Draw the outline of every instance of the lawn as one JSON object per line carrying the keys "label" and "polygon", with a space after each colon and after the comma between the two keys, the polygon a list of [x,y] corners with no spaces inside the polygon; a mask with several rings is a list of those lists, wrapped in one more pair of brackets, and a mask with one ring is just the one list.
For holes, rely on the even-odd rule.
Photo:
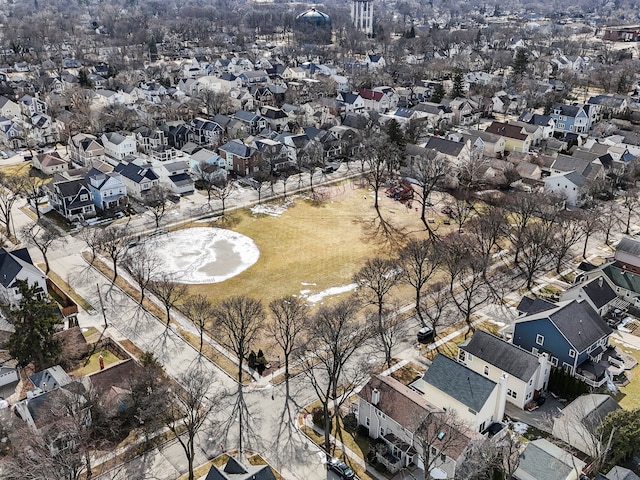
{"label": "lawn", "polygon": [[[619,388],[620,392],[614,396],[622,408],[629,410],[632,410],[640,407],[640,378],[637,377],[640,372],[640,366],[636,365],[632,370],[625,372],[630,381],[627,385]],[[620,348],[640,362],[640,350],[629,348],[619,344]]]}
{"label": "lawn", "polygon": [[121,360],[117,357],[114,354],[107,350],[101,350],[96,352],[83,362],[82,366],[71,372],[71,376],[79,377],[93,373],[100,370],[99,361],[100,354],[102,355],[105,367]]}
{"label": "lawn", "polygon": [[[346,182],[340,186],[332,188],[331,198],[322,203],[312,202],[297,196],[292,206],[280,216],[254,215],[248,210],[233,212],[232,229],[253,239],[260,250],[260,258],[256,264],[235,277],[217,284],[190,285],[190,293],[204,293],[216,302],[231,295],[246,294],[262,299],[266,304],[273,299],[287,295],[299,295],[301,290],[310,290],[313,295],[328,288],[350,284],[352,276],[362,265],[366,258],[389,253],[371,232],[371,223],[376,216],[369,190],[357,188]],[[394,226],[420,232],[418,213],[380,195],[382,213]]]}

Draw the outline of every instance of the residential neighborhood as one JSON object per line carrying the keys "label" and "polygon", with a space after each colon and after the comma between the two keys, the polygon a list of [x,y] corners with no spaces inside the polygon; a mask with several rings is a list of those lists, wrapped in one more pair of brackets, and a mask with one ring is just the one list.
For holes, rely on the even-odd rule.
{"label": "residential neighborhood", "polygon": [[51,2],[3,2],[0,12],[0,475],[1,479],[376,480],[640,480],[640,134],[640,14],[634,2],[444,2],[353,0],[317,3],[264,0]]}

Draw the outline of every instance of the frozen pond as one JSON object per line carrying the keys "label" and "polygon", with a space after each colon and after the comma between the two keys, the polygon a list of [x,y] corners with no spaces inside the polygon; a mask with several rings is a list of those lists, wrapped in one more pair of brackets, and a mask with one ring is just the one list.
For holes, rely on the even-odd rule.
{"label": "frozen pond", "polygon": [[239,274],[257,262],[260,255],[260,251],[252,239],[244,235],[229,230],[209,227],[199,227],[180,230],[150,238],[145,242],[157,256],[160,263],[160,271],[175,275],[175,279],[181,283],[192,284],[205,284],[221,282]]}

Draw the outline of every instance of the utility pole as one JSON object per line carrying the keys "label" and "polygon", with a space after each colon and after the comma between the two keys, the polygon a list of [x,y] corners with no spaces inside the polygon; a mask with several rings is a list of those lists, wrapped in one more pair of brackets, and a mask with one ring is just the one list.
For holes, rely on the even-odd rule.
{"label": "utility pole", "polygon": [[101,294],[98,282],[97,285],[96,283],[98,293],[100,306],[102,313],[104,321],[104,325],[105,331],[108,326],[107,322],[106,313]]}

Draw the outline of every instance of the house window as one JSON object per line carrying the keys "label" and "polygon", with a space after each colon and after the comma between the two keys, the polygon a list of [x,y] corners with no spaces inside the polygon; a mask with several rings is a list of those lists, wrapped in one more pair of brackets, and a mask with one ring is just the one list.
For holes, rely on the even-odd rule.
{"label": "house window", "polygon": [[530,387],[531,386],[533,381],[533,380],[532,378],[529,382]]}
{"label": "house window", "polygon": [[383,436],[385,435],[385,431],[384,427],[380,427],[380,435]]}
{"label": "house window", "polygon": [[371,418],[367,417],[365,419],[365,424],[368,428],[370,425],[370,419]]}
{"label": "house window", "polygon": [[432,455],[436,455],[437,451],[436,451],[435,447],[431,447],[431,453]]}
{"label": "house window", "polygon": [[532,352],[534,355],[538,355],[539,351],[536,347],[534,347],[532,348]]}
{"label": "house window", "polygon": [[484,375],[489,375],[489,366],[485,365],[484,368],[484,372],[483,370]]}
{"label": "house window", "polygon": [[536,337],[536,344],[540,345],[541,347],[544,343],[544,336],[539,334],[537,334]]}
{"label": "house window", "polygon": [[562,369],[567,372],[570,372],[572,370],[572,366],[569,364],[565,362],[563,362]]}
{"label": "house window", "polygon": [[517,393],[516,391],[512,391],[511,393],[511,397],[515,399],[517,398]]}
{"label": "house window", "polygon": [[83,201],[89,200],[88,199],[88,195],[84,194],[81,194],[80,196],[80,200]]}
{"label": "house window", "polygon": [[569,357],[574,358],[575,358],[576,353],[575,350],[571,349],[569,349]]}
{"label": "house window", "polygon": [[558,363],[558,359],[557,358],[552,356],[551,359],[551,361],[552,365],[557,367]]}
{"label": "house window", "polygon": [[440,460],[443,462],[446,462],[446,456],[445,454],[441,454],[440,456]]}

